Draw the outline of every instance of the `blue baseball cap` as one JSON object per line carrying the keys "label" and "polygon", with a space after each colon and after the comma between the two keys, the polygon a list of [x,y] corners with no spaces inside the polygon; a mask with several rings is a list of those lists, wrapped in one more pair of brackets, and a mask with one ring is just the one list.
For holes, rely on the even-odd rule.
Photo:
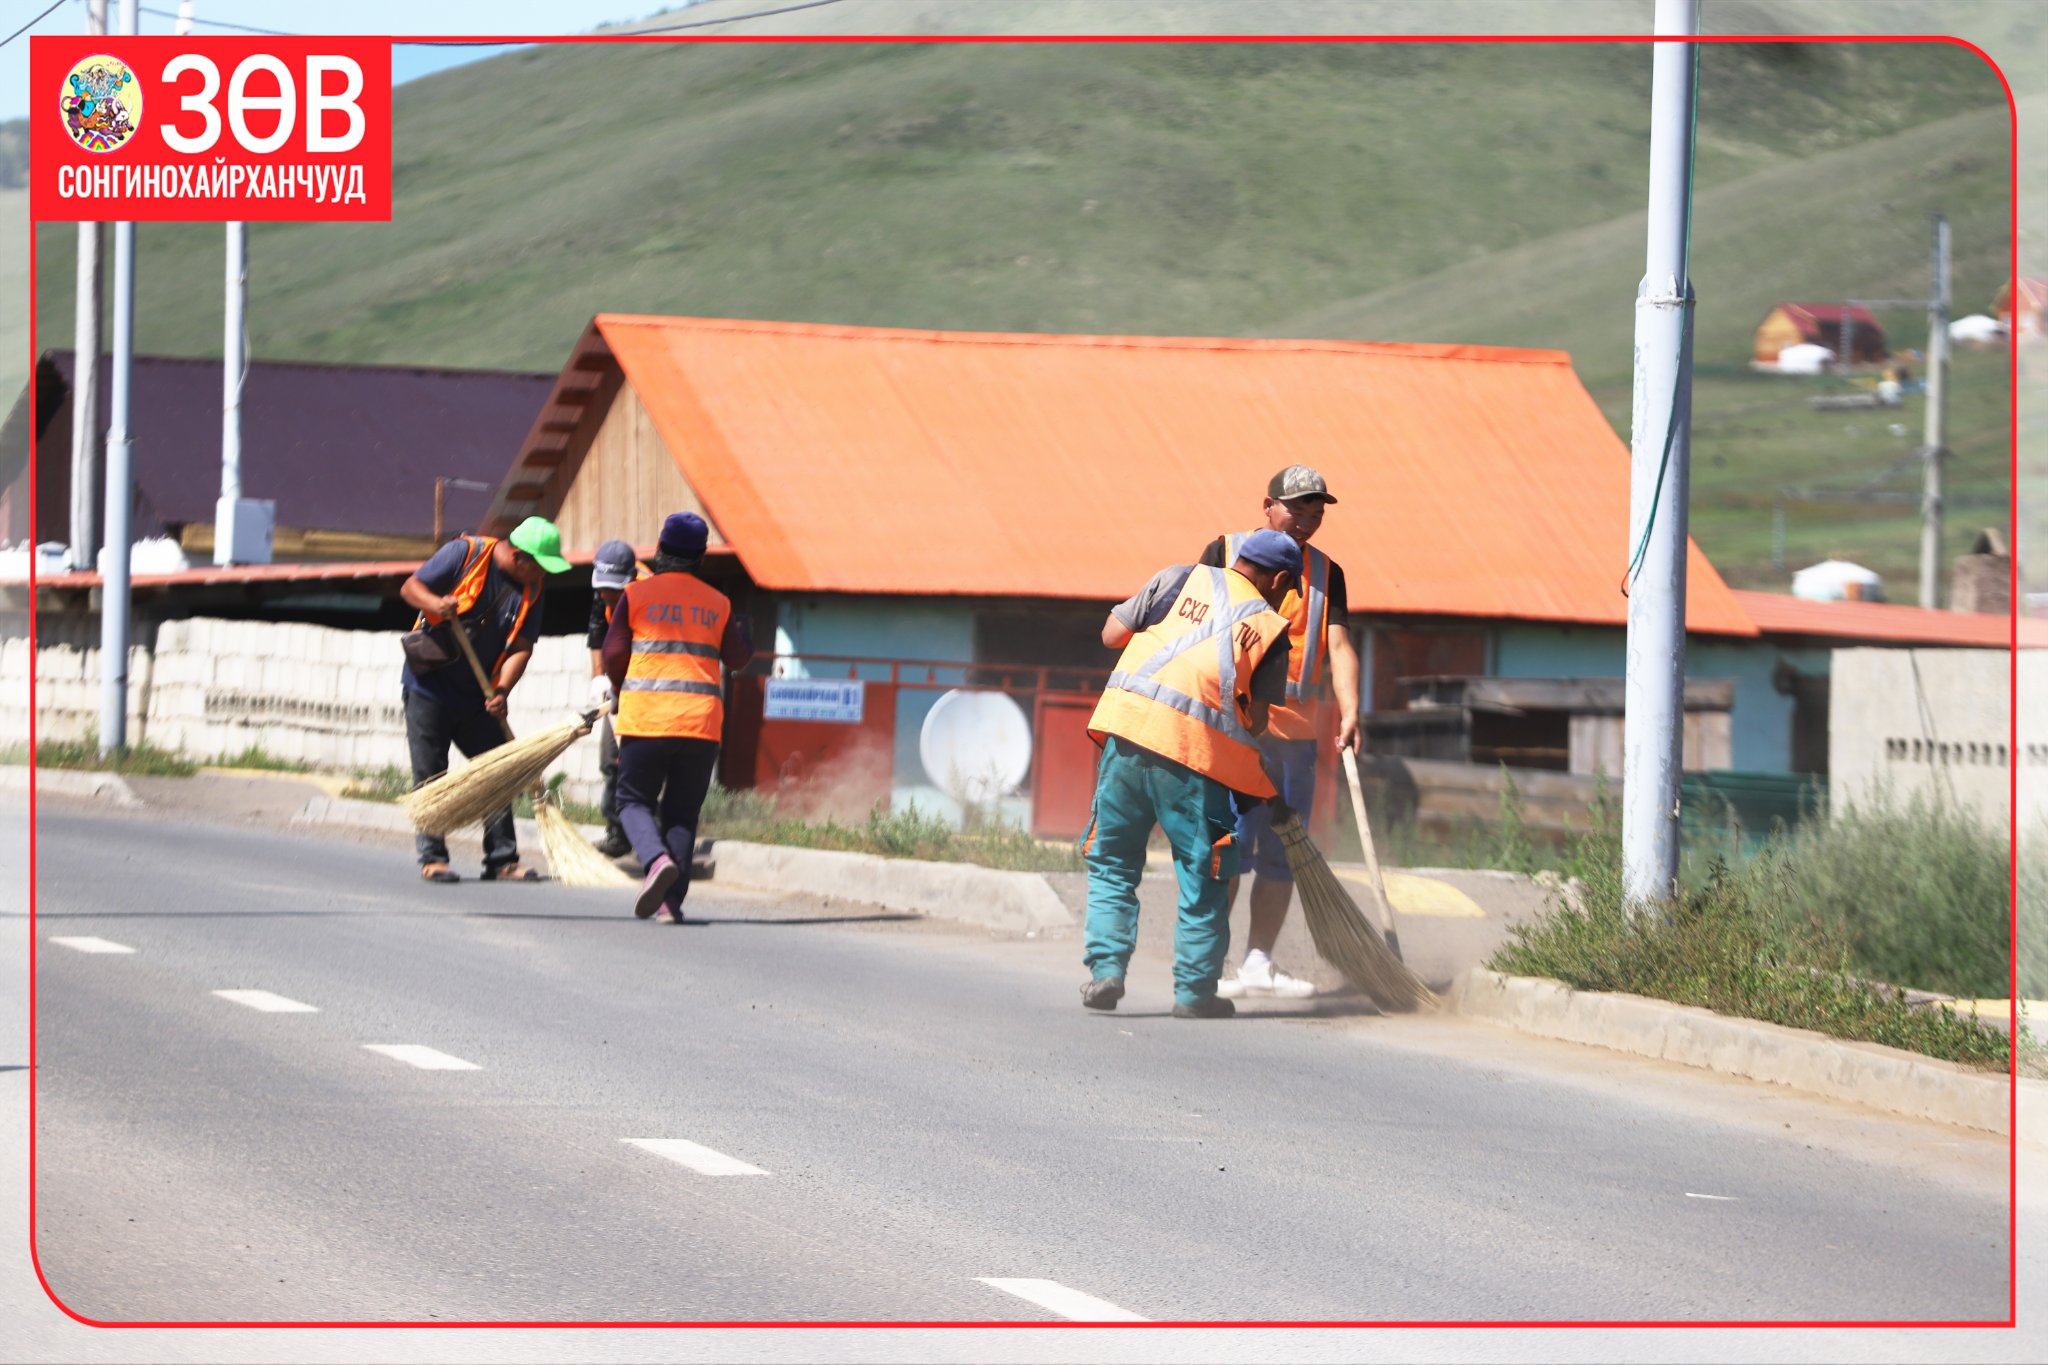
{"label": "blue baseball cap", "polygon": [[593,562],[592,587],[599,589],[622,589],[633,580],[636,570],[636,557],[632,546],[623,540],[606,540],[596,551]]}
{"label": "blue baseball cap", "polygon": [[704,554],[708,541],[709,527],[701,517],[691,512],[679,512],[669,515],[664,521],[658,542],[661,552],[682,559],[698,559]]}
{"label": "blue baseball cap", "polygon": [[1293,538],[1270,528],[1263,528],[1249,534],[1239,546],[1237,557],[1269,570],[1283,570],[1298,574],[1302,567],[1301,548]]}

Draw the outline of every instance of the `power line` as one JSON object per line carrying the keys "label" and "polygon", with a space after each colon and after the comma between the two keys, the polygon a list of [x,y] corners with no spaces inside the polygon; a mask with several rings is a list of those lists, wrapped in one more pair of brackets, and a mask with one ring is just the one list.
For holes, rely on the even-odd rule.
{"label": "power line", "polygon": [[632,30],[624,36],[633,36],[707,27],[751,19],[767,17],[816,8],[840,2],[840,0],[806,0],[806,2],[788,5],[779,8],[713,19],[708,19]]}
{"label": "power line", "polygon": [[0,39],[0,47],[6,46],[56,10],[61,7],[65,0],[56,0],[52,4],[14,32],[4,39]]}
{"label": "power line", "polygon": [[[192,23],[268,36],[300,36],[291,32],[199,17],[195,15],[190,17]],[[181,17],[178,12],[145,6],[138,6],[140,12],[166,18],[177,19]]]}

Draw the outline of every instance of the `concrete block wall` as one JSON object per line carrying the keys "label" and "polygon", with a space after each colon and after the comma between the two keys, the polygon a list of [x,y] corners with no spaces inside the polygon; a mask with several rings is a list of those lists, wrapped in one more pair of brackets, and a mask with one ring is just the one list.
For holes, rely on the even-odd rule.
{"label": "concrete block wall", "polygon": [[[2048,768],[2048,749],[2028,741],[2025,724],[2017,754],[2011,744],[2013,655],[2001,649],[1900,649],[1858,648],[1835,650],[1831,667],[1830,762],[1831,803],[1838,811],[1887,789],[1902,803],[1916,795],[1953,801],[1997,829],[2009,827],[2014,762],[2022,766],[2020,824],[2029,825],[2042,819],[2043,784],[2028,779],[2027,770]],[[2040,654],[2028,650],[2020,654],[2021,694],[2030,696]]]}
{"label": "concrete block wall", "polygon": [[[338,630],[303,624],[193,618],[162,623],[151,646],[137,645],[130,651],[129,738],[210,761],[231,757],[256,746],[276,757],[336,772],[409,767],[399,677],[401,658],[397,633]],[[0,640],[0,746],[26,744],[29,737],[30,677],[34,677],[38,737],[46,741],[97,737],[99,721],[99,650],[70,643],[39,644],[32,656],[27,638]],[[516,733],[527,734],[563,723],[582,707],[588,690],[589,657],[580,635],[543,639],[513,696],[509,718]],[[594,736],[574,744],[552,771],[565,772],[570,797],[595,804],[601,784]]]}

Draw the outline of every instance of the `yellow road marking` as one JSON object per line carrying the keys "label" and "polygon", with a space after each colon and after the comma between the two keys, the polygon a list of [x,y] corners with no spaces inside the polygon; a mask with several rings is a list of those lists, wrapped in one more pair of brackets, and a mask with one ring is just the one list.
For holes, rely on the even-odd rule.
{"label": "yellow road marking", "polygon": [[[1448,918],[1485,918],[1485,911],[1469,896],[1455,887],[1433,879],[1397,872],[1385,872],[1384,877],[1388,898],[1394,910],[1404,916]],[[1362,867],[1334,869],[1341,878],[1369,888],[1370,878]]]}

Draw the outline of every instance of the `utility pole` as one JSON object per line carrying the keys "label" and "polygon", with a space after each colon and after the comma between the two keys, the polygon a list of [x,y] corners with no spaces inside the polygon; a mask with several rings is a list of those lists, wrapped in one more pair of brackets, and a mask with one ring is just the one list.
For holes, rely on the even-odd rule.
{"label": "utility pole", "polygon": [[223,406],[221,487],[216,507],[214,558],[216,565],[230,565],[242,561],[245,548],[237,544],[241,529],[241,394],[246,367],[244,314],[247,226],[243,221],[226,223],[223,372]]}
{"label": "utility pole", "polygon": [[1929,335],[1927,358],[1925,422],[1922,456],[1924,463],[1919,599],[1922,608],[1939,608],[1944,497],[1942,463],[1948,454],[1945,443],[1945,394],[1948,360],[1949,264],[1949,226],[1943,213],[1932,214],[1932,276],[1928,307]]}
{"label": "utility pole", "polygon": [[[132,490],[132,445],[129,433],[130,382],[133,356],[134,222],[114,224],[114,275],[113,338],[105,500],[105,561],[102,590],[100,753],[109,754],[125,749],[129,630]],[[139,33],[138,0],[121,0],[121,32],[131,36]]]}
{"label": "utility pole", "polygon": [[[99,435],[99,399],[98,382],[102,299],[100,259],[104,232],[99,222],[78,223],[76,303],[72,397],[70,532],[68,554],[70,568],[81,571],[93,569],[97,543],[95,532]],[[106,32],[106,0],[91,0],[87,7],[86,34],[99,37]]]}
{"label": "utility pole", "polygon": [[[1634,910],[1646,910],[1674,894],[1679,862],[1683,711],[1693,297],[1687,267],[1696,85],[1695,42],[1654,42],[1646,271],[1636,301],[1629,548],[1631,552],[1624,712],[1623,873],[1625,898]],[[1659,37],[1690,38],[1698,33],[1694,0],[1656,0],[1655,31]]]}

